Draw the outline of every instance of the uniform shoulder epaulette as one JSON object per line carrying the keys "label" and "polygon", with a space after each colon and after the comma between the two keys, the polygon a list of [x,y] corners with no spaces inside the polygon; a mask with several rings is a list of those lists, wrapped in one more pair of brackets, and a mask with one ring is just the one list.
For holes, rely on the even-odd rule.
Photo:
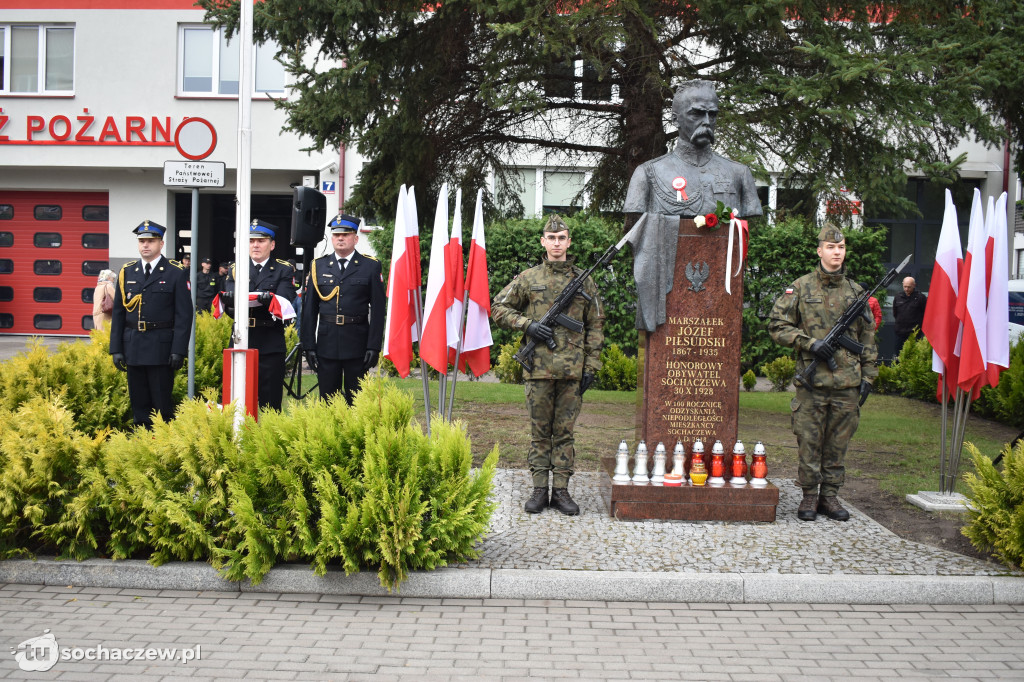
{"label": "uniform shoulder epaulette", "polygon": [[363,253],[359,254],[364,257],[373,261],[377,261],[379,260],[375,257],[371,255]]}
{"label": "uniform shoulder epaulette", "polygon": [[169,263],[173,266],[181,270],[185,269],[183,264],[179,261],[171,259],[168,259]]}
{"label": "uniform shoulder epaulette", "polygon": [[122,267],[122,269],[126,269],[131,267],[137,264],[139,260],[133,260],[125,263]]}
{"label": "uniform shoulder epaulette", "polygon": [[275,259],[279,264],[284,265],[290,267],[292,267],[291,263],[287,261],[279,259]]}

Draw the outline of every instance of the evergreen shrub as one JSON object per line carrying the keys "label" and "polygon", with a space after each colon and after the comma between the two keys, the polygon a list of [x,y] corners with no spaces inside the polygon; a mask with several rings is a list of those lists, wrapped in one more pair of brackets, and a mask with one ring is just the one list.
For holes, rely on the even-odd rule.
{"label": "evergreen shrub", "polygon": [[411,570],[427,570],[478,556],[475,546],[486,531],[495,504],[488,499],[498,456],[497,446],[474,473],[469,441],[463,424],[438,423],[428,438],[414,421],[413,397],[384,379],[366,380],[350,409],[342,399],[293,403],[286,415],[268,410],[258,423],[248,418],[236,438],[231,412],[201,401],[186,401],[170,423],[156,418],[152,429],[89,436],[75,429],[73,415],[56,399],[34,397],[13,414],[0,409],[0,558],[46,551],[78,559],[105,554],[115,559],[144,558],[157,565],[173,560],[211,561],[227,579],[259,582],[274,565],[283,561],[307,561],[319,575],[337,563],[348,573],[373,568],[384,586],[396,588]]}
{"label": "evergreen shrub", "polygon": [[30,556],[41,547],[57,547],[59,556],[81,559],[92,556],[99,544],[96,533],[101,524],[99,508],[88,506],[75,510],[71,503],[78,492],[83,479],[95,471],[100,455],[100,447],[106,435],[89,436],[76,429],[73,414],[56,399],[52,401],[37,395],[29,399],[14,411],[0,409],[0,559],[21,555]]}
{"label": "evergreen shrub", "polygon": [[991,458],[983,454],[971,443],[964,444],[973,461],[976,473],[966,473],[965,478],[969,491],[970,506],[967,512],[967,523],[962,529],[962,533],[980,550],[993,553],[1009,566],[1015,568],[1024,568],[1024,442],[1018,442],[1015,447],[1005,446],[1003,450],[1003,471],[997,470]]}
{"label": "evergreen shrub", "polygon": [[763,373],[771,382],[773,391],[785,391],[794,378],[796,371],[796,363],[790,356],[783,355],[770,362],[763,365],[761,369]]}
{"label": "evergreen shrub", "polygon": [[512,341],[501,346],[500,348],[497,362],[494,366],[493,370],[500,383],[513,384],[522,384],[524,381],[522,364],[515,360],[514,356],[518,351],[520,343],[516,341]]}
{"label": "evergreen shrub", "polygon": [[601,355],[602,366],[597,375],[595,387],[601,390],[628,391],[637,390],[637,360],[624,354],[617,344],[613,343],[603,349]]}
{"label": "evergreen shrub", "polygon": [[748,369],[742,376],[742,382],[744,389],[748,392],[752,391],[756,384],[756,376],[752,369]]}

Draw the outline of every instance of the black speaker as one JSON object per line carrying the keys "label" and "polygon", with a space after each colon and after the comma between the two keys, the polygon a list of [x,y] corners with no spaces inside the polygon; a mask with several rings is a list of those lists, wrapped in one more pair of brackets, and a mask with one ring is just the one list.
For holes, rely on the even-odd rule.
{"label": "black speaker", "polygon": [[320,242],[324,237],[326,222],[326,196],[315,189],[303,186],[296,186],[293,191],[293,199],[291,233],[291,245],[311,248]]}

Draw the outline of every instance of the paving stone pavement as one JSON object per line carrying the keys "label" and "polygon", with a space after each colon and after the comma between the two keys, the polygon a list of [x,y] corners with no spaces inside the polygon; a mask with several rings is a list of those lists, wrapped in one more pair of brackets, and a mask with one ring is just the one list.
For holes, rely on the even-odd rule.
{"label": "paving stone pavement", "polygon": [[[302,680],[529,680],[584,679],[776,681],[801,680],[973,680],[1024,679],[1024,606],[903,606],[691,604],[545,600],[424,599],[301,594],[193,592],[7,584],[0,586],[0,636],[10,650],[0,653],[0,678],[22,680],[217,679]],[[62,653],[48,672],[24,672],[13,655],[22,641],[42,635],[48,629]],[[124,649],[174,649],[177,660],[125,661],[108,652]],[[183,649],[199,655],[182,663]]]}
{"label": "paving stone pavement", "polygon": [[533,490],[527,471],[501,469],[496,472],[493,497],[499,502],[479,559],[465,565],[470,567],[610,571],[667,571],[683,573],[741,573],[970,576],[1012,574],[1005,565],[982,561],[901,538],[851,506],[851,520],[837,523],[821,516],[815,523],[797,521],[795,514],[803,494],[792,479],[771,479],[781,490],[775,523],[649,521],[624,523],[610,518],[599,495],[598,473],[578,473],[570,480],[570,492],[581,507],[580,516],[568,517],[550,509],[540,514],[526,514],[521,505]]}

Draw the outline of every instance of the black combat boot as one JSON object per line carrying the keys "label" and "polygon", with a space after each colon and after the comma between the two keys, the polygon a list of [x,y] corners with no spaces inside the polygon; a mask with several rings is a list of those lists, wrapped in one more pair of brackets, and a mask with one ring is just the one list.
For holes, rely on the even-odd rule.
{"label": "black combat boot", "polygon": [[553,488],[551,498],[550,506],[554,509],[566,515],[578,515],[580,512],[579,506],[574,502],[568,492],[567,488]]}
{"label": "black combat boot", "polygon": [[539,513],[549,506],[548,489],[545,485],[544,487],[534,487],[532,496],[525,503],[524,508],[527,513]]}
{"label": "black combat boot", "polygon": [[817,511],[827,515],[829,519],[840,521],[845,521],[849,520],[850,516],[849,512],[839,504],[837,497],[833,496],[827,496],[821,495],[818,501]]}
{"label": "black combat boot", "polygon": [[805,492],[797,513],[797,519],[804,521],[812,521],[816,520],[819,497],[817,492]]}

